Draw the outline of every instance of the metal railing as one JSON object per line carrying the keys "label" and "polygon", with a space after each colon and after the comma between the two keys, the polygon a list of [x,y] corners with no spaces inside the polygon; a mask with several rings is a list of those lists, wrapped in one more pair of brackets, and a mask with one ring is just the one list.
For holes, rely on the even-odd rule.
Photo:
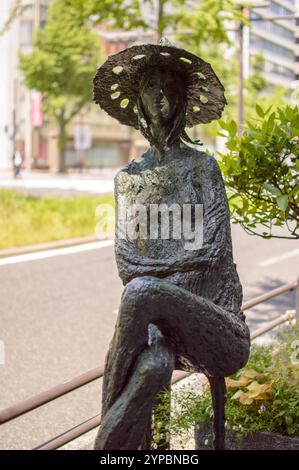
{"label": "metal railing", "polygon": [[[32,397],[0,411],[0,425],[4,424],[36,409],[98,379],[102,378],[104,371],[104,366],[93,369],[70,380]],[[256,330],[251,335],[252,340],[260,336],[291,319],[295,318],[299,324],[299,284],[297,280],[270,291],[255,298],[243,304],[240,310],[244,311],[261,304],[282,294],[296,289],[296,306],[295,315],[293,316],[288,313],[284,314]],[[55,450],[97,427],[100,425],[100,413],[36,447],[35,450]],[[189,375],[191,372],[175,371],[172,377],[172,384],[176,383]]]}

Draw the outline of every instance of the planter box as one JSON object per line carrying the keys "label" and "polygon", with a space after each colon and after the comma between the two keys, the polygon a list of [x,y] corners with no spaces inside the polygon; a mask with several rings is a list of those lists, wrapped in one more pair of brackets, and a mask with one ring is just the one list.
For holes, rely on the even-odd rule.
{"label": "planter box", "polygon": [[[243,438],[238,431],[226,430],[226,449],[229,450],[299,450],[299,437],[292,437],[272,432],[264,431],[254,432]],[[213,440],[212,423],[208,423],[201,428],[199,423],[195,427],[195,450],[213,450]]]}

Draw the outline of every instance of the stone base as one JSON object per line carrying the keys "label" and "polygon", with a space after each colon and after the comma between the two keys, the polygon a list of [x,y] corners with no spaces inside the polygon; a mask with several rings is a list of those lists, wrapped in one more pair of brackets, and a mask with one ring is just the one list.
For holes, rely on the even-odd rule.
{"label": "stone base", "polygon": [[[272,432],[264,431],[254,432],[244,438],[238,431],[226,430],[226,449],[229,450],[299,450],[299,437],[292,437]],[[195,450],[213,450],[213,440],[212,423],[209,423],[201,428],[199,424],[195,426]]]}

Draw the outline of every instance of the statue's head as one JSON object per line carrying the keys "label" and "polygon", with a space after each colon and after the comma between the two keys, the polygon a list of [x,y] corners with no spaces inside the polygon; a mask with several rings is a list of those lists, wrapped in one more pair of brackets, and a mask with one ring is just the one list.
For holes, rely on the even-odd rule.
{"label": "statue's head", "polygon": [[[185,125],[186,99],[186,85],[182,77],[175,75],[166,69],[160,68],[150,68],[145,74],[140,84],[137,104],[139,123],[139,127],[144,136],[152,143],[163,148],[163,144],[170,145],[181,137],[184,132]],[[157,137],[158,133],[163,141],[158,142]]]}
{"label": "statue's head", "polygon": [[158,122],[162,125],[174,116],[178,109],[178,104],[183,102],[185,97],[185,86],[175,77],[171,73],[166,70],[156,68],[147,73],[141,83],[140,90],[140,104],[142,105],[149,120]]}
{"label": "statue's head", "polygon": [[164,40],[157,45],[149,44],[133,46],[109,57],[99,68],[94,78],[94,101],[100,105],[105,111],[123,124],[139,129],[152,145],[160,149],[167,147],[180,140],[191,142],[185,131],[185,127],[192,127],[201,123],[208,123],[220,117],[226,103],[223,86],[209,64],[193,54],[183,49],[175,47]]}

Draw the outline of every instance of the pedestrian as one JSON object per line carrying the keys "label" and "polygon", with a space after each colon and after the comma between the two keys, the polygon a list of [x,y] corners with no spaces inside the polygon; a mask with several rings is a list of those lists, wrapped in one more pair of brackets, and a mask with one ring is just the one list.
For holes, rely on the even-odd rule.
{"label": "pedestrian", "polygon": [[18,150],[14,152],[13,156],[13,160],[14,178],[15,178],[19,177],[21,174],[21,169],[23,161],[23,159],[21,154]]}

